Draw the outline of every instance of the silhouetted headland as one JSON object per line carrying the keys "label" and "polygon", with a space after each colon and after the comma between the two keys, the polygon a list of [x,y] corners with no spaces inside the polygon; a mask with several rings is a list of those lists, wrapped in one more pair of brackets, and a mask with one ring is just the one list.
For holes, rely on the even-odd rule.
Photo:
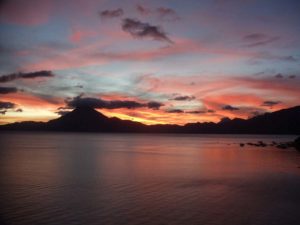
{"label": "silhouetted headland", "polygon": [[76,108],[72,111],[56,119],[45,122],[22,122],[9,124],[0,126],[0,130],[40,131],[62,131],[85,132],[123,132],[146,133],[194,133],[227,134],[292,134],[296,135],[300,134],[300,106],[296,106],[296,107],[285,109],[270,113],[263,114],[246,120],[237,118],[230,120],[222,121],[218,123],[209,122],[201,123],[189,123],[183,126],[177,125],[146,125],[141,123],[128,120],[122,120],[115,117],[109,118],[92,108],[86,107],[82,107]]}

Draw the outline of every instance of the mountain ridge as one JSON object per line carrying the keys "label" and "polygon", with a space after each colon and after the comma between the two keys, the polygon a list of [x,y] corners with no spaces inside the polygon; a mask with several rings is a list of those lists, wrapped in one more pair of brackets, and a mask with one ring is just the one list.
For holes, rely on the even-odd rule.
{"label": "mountain ridge", "polygon": [[68,113],[56,119],[51,120],[47,122],[36,122],[28,121],[3,125],[0,126],[0,130],[41,131],[53,131],[86,132],[112,132],[151,133],[199,133],[232,134],[238,133],[241,134],[300,134],[300,106],[296,106],[294,107],[260,115],[249,119],[244,119],[236,118],[231,120],[221,121],[218,123],[209,122],[201,123],[188,123],[182,126],[180,125],[167,124],[163,125],[146,125],[141,123],[128,120],[122,120],[115,117],[109,118],[92,108],[86,107],[79,107]]}

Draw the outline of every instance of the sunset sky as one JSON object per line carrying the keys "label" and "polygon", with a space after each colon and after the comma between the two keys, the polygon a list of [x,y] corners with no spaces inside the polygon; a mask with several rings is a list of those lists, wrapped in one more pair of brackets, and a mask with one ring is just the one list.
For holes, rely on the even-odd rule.
{"label": "sunset sky", "polygon": [[154,0],[150,1],[116,0],[4,0],[0,4],[0,124],[29,120],[38,121],[46,121],[56,118],[77,106],[86,105],[94,107],[99,111],[110,117],[115,116],[148,124],[165,123],[183,124],[192,122],[219,121],[224,117],[235,118],[249,118],[263,113],[300,105],[300,0]]}

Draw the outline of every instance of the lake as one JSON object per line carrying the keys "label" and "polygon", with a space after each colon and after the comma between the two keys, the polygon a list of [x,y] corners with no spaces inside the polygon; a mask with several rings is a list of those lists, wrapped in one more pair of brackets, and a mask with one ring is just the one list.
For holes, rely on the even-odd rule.
{"label": "lake", "polygon": [[240,147],[238,143],[261,141],[269,143],[273,141],[294,141],[295,136],[216,135],[140,134],[40,133],[11,133],[0,133],[0,208],[2,224],[32,225],[39,224],[47,225],[98,224],[162,225],[166,224],[191,225],[195,224],[212,225],[293,225],[300,224],[300,154],[293,149],[283,150],[272,147],[263,148],[250,146]]}

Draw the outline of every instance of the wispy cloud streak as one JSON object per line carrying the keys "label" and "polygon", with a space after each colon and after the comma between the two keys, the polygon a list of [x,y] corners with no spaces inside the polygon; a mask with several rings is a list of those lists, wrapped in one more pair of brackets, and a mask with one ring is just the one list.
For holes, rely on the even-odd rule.
{"label": "wispy cloud streak", "polygon": [[23,72],[18,73],[14,73],[0,76],[0,83],[3,83],[12,81],[18,79],[32,79],[40,77],[54,77],[54,74],[50,71],[36,71],[38,72],[21,73]]}

